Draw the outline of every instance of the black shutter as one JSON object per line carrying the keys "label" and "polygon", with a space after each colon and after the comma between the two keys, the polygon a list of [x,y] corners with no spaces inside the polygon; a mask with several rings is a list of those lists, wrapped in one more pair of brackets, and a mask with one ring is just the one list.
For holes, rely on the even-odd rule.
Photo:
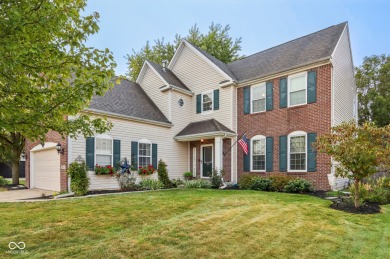
{"label": "black shutter", "polygon": [[157,144],[152,144],[152,165],[156,170],[157,168],[157,155],[158,157],[157,152]]}
{"label": "black shutter", "polygon": [[119,140],[113,140],[113,152],[114,150],[113,157],[113,166],[114,168],[119,169],[120,167],[119,162],[120,164],[121,147],[121,141]]}
{"label": "black shutter", "polygon": [[287,172],[287,136],[279,136],[279,171],[282,172]]}
{"label": "black shutter", "polygon": [[317,134],[315,133],[308,133],[307,135],[308,139],[307,144],[308,162],[308,172],[313,172],[317,171],[316,165],[316,154],[317,156],[316,148],[312,145],[316,142],[316,138]]}
{"label": "black shutter", "polygon": [[214,110],[219,110],[219,89],[215,89],[217,90],[214,90],[213,97],[214,100],[213,101]]}
{"label": "black shutter", "polygon": [[243,91],[243,95],[244,101],[243,99],[244,107],[244,114],[249,114],[250,112],[250,90],[251,92],[250,86],[245,86],[247,87],[244,87]]}
{"label": "black shutter", "polygon": [[287,80],[286,78],[282,78],[281,80],[280,78],[279,89],[280,87],[279,95],[280,101],[279,99],[280,108],[286,108],[287,106]]}
{"label": "black shutter", "polygon": [[243,157],[244,163],[243,168],[244,172],[249,172],[250,170],[250,139],[247,139],[248,153],[248,154],[243,153],[244,155],[244,159]]}
{"label": "black shutter", "polygon": [[269,111],[273,110],[273,82],[267,82],[266,85],[266,110]]}
{"label": "black shutter", "polygon": [[132,169],[136,169],[137,171],[138,167],[138,142],[132,141],[131,144],[131,165]]}
{"label": "black shutter", "polygon": [[308,71],[307,84],[307,102],[310,103],[315,103],[316,101],[316,71],[310,71],[309,73]]}
{"label": "black shutter", "polygon": [[94,158],[95,160],[95,140],[93,137],[90,137],[86,138],[86,164],[89,170],[94,170],[95,163]]}
{"label": "black shutter", "polygon": [[273,172],[273,152],[274,146],[273,141],[273,137],[267,137],[266,140],[266,172]]}
{"label": "black shutter", "polygon": [[202,109],[201,110],[201,105],[202,99],[201,101],[202,97],[201,94],[198,94],[196,97],[196,112],[197,114],[201,113]]}

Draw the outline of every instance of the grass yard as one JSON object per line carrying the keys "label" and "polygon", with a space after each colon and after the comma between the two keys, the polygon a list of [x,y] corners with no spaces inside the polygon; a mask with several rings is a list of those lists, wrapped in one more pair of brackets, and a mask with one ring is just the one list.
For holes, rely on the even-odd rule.
{"label": "grass yard", "polygon": [[44,202],[28,203],[0,203],[0,257],[15,256],[8,253],[8,242],[25,242],[29,257],[61,258],[65,257],[94,258],[132,257],[139,258],[321,258],[390,258],[390,205],[384,206],[381,214],[371,215],[355,215],[329,209],[330,202],[309,196],[279,193],[248,191],[188,190],[161,191]]}

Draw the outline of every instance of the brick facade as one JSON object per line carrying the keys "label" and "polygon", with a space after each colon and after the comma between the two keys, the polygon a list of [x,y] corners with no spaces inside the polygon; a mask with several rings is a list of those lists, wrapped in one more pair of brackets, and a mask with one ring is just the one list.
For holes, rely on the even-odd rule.
{"label": "brick facade", "polygon": [[[288,108],[279,108],[279,77],[269,81],[273,81],[273,110],[254,114],[250,114],[244,115],[243,108],[243,87],[237,89],[237,116],[238,134],[239,136],[246,132],[248,138],[258,135],[270,136],[274,137],[274,154],[273,163],[274,173],[279,173],[279,136],[288,134],[294,131],[316,132],[317,136],[329,132],[331,125],[331,72],[332,68],[330,64],[311,69],[317,71],[317,99],[316,103]],[[287,172],[288,175],[304,178],[313,183],[315,189],[326,190],[330,189],[327,176],[331,169],[331,161],[329,156],[317,153],[317,172],[291,173]],[[241,148],[238,148],[237,160],[238,182],[241,175],[249,172],[243,172],[243,152]],[[264,175],[267,173],[259,173]]]}
{"label": "brick facade", "polygon": [[[46,134],[45,142],[51,142],[55,143],[59,142],[64,149],[64,154],[60,154],[60,162],[61,166],[60,173],[60,181],[61,181],[60,185],[61,191],[65,191],[67,190],[68,180],[67,173],[66,173],[68,162],[68,148],[67,138],[63,139],[61,135],[55,131],[51,131]],[[33,148],[42,144],[38,141],[34,142],[30,142],[29,140],[26,141],[25,150],[25,151],[27,155],[25,166],[26,165],[25,171],[26,183],[27,187],[30,188],[30,156],[31,158],[30,152]]]}

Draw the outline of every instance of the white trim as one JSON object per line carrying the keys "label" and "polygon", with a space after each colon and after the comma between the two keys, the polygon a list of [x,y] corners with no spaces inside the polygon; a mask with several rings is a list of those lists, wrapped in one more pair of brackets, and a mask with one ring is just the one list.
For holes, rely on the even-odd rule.
{"label": "white trim", "polygon": [[347,23],[343,29],[342,33],[341,33],[339,38],[334,49],[333,50],[332,55],[331,53],[331,58],[333,58],[337,48],[339,45],[341,41],[342,35],[343,35],[345,30],[347,26]]}
{"label": "white trim", "polygon": [[[290,75],[287,78],[287,107],[293,107],[302,105],[306,105],[307,103],[307,71],[296,74]],[[292,79],[304,76],[305,78],[305,101],[306,102],[297,104],[291,105],[290,104],[290,83],[291,79]],[[300,91],[302,91],[301,89]]]}
{"label": "white trim", "polygon": [[216,70],[223,76],[227,78],[231,81],[233,82],[235,80],[232,78],[220,68],[209,59],[202,53],[188,42],[184,39],[183,39],[173,57],[171,61],[168,66],[168,69],[172,70],[172,69],[177,61],[178,58],[184,47],[181,46],[184,45],[184,44],[197,54],[200,57],[208,64]]}
{"label": "white trim", "polygon": [[[111,140],[111,161],[110,166],[113,166],[113,144],[114,146],[113,139],[111,137],[105,134],[100,134],[102,135],[98,135],[94,136],[94,159],[95,163],[94,167],[97,163],[96,156],[97,155],[96,148],[97,139],[107,140]],[[107,154],[97,154],[100,155],[109,155]],[[98,165],[100,166],[99,163]]]}
{"label": "white trim", "polygon": [[137,165],[138,167],[142,166],[140,164],[140,149],[139,145],[142,144],[146,144],[150,145],[150,156],[141,156],[144,157],[150,157],[150,165],[152,165],[153,161],[152,162],[153,156],[153,146],[151,141],[147,139],[140,139],[139,141],[138,139],[137,150],[137,159],[138,157]]}
{"label": "white trim", "polygon": [[[41,144],[39,144],[32,149],[31,148],[29,156],[30,162],[30,180],[29,178],[30,184],[30,189],[35,188],[35,173],[34,169],[35,153],[37,151],[48,150],[52,149],[56,149],[56,147],[57,143],[51,142],[45,142],[43,148]],[[61,186],[61,183],[60,184]]]}
{"label": "white trim", "polygon": [[204,144],[199,148],[201,148],[200,152],[201,152],[200,156],[201,160],[200,173],[200,177],[203,178],[207,178],[207,179],[211,177],[204,177],[203,174],[203,147],[211,146],[212,147],[211,151],[212,149],[211,155],[212,153],[212,157],[211,161],[212,165],[212,169],[213,171],[214,163],[213,164],[214,156],[214,151],[213,144]]}
{"label": "white trim", "polygon": [[331,127],[332,127],[336,124],[334,123],[335,117],[335,113],[334,104],[335,106],[334,97],[334,68],[332,64],[331,69]]}
{"label": "white trim", "polygon": [[[250,99],[250,106],[251,104],[250,113],[252,114],[261,113],[266,111],[266,106],[267,102],[266,97],[266,83],[264,82],[259,84],[253,85],[251,86]],[[254,88],[261,88],[259,87],[264,87],[265,89],[265,94],[264,99],[265,103],[264,110],[254,112],[253,109],[254,105],[253,104],[253,93]],[[255,100],[260,100],[264,98],[259,98],[261,99],[257,99]]]}
{"label": "white trim", "polygon": [[[287,138],[287,156],[288,160],[287,167],[287,172],[307,172],[308,161],[307,160],[308,155],[307,148],[308,143],[307,132],[301,131],[294,131],[289,134]],[[305,170],[290,170],[290,138],[292,137],[296,137],[299,136],[305,136]]]}
{"label": "white trim", "polygon": [[[250,171],[253,172],[266,172],[266,148],[267,144],[266,141],[266,137],[263,135],[256,135],[250,139]],[[254,170],[253,167],[253,141],[255,141],[256,140],[264,140],[265,152],[264,154],[265,160],[264,170]]]}
{"label": "white trim", "polygon": [[192,164],[193,162],[192,168],[193,176],[196,177],[196,173],[197,169],[196,171],[197,163],[197,148],[195,145],[193,148]]}
{"label": "white trim", "polygon": [[[204,115],[209,114],[214,112],[214,90],[208,90],[201,93],[201,114]],[[203,108],[203,96],[208,94],[211,93],[211,110],[204,111]]]}
{"label": "white trim", "polygon": [[213,138],[217,136],[226,137],[232,137],[237,136],[237,134],[228,132],[221,131],[217,131],[215,132],[201,133],[188,135],[176,137],[174,137],[175,140],[180,141],[194,141],[198,140],[203,139]]}

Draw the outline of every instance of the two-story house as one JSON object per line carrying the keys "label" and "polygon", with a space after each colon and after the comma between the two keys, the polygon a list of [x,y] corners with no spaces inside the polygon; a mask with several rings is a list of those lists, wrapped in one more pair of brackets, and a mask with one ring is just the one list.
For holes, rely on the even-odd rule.
{"label": "two-story house", "polygon": [[[30,187],[54,190],[66,190],[69,183],[66,174],[66,167],[78,157],[84,159],[90,169],[91,189],[118,188],[117,180],[103,175],[94,175],[94,165],[114,165],[126,156],[134,166],[156,165],[160,158],[167,163],[170,178],[182,178],[184,172],[189,171],[195,176],[209,178],[213,170],[224,170],[224,181],[237,182],[243,173],[284,173],[305,178],[312,181],[316,189],[330,189],[334,182],[329,183],[328,176],[332,174],[330,157],[322,154],[317,155],[311,145],[317,136],[329,131],[331,127],[345,121],[357,118],[356,91],[348,28],[347,23],[341,23],[230,63],[225,64],[187,41],[182,41],[170,63],[157,64],[149,61],[145,62],[135,83],[124,79],[102,97],[94,97],[88,108],[82,112],[105,117],[113,123],[113,127],[109,132],[86,139],[82,138],[61,140],[55,132],[48,133],[45,145],[27,142],[26,181]],[[246,156],[240,147],[234,144],[245,132],[250,152]],[[64,149],[64,154],[58,155],[55,149],[58,141]]]}

